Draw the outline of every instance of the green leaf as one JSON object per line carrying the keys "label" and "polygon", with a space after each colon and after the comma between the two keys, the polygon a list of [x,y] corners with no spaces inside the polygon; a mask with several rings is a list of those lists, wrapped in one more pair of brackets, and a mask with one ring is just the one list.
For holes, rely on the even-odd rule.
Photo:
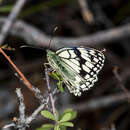
{"label": "green leaf", "polygon": [[61,125],[59,126],[61,130],[67,130],[67,127],[62,125],[61,127]]}
{"label": "green leaf", "polygon": [[41,115],[42,115],[46,118],[56,121],[56,119],[52,113],[46,110],[42,110],[44,111],[41,111]]}
{"label": "green leaf", "polygon": [[72,124],[74,123],[68,122],[63,122],[58,125],[61,125],[71,127],[75,126]]}
{"label": "green leaf", "polygon": [[61,93],[62,92],[64,91],[63,86],[63,80],[61,76],[58,72],[51,72],[49,75],[53,78],[57,80],[58,80],[57,85]]}
{"label": "green leaf", "polygon": [[57,84],[58,88],[59,88],[60,92],[64,92],[63,85],[63,81],[59,81]]}
{"label": "green leaf", "polygon": [[44,130],[42,128],[38,128],[35,130]]}
{"label": "green leaf", "polygon": [[60,130],[59,125],[56,125],[54,128],[54,130]]}
{"label": "green leaf", "polygon": [[54,125],[52,124],[45,124],[41,126],[43,130],[44,129],[50,129],[54,127]]}
{"label": "green leaf", "polygon": [[61,117],[61,119],[63,115],[67,113],[71,113],[71,119],[69,120],[72,120],[76,118],[77,116],[77,112],[69,108],[67,109],[62,113]]}
{"label": "green leaf", "polygon": [[35,130],[50,130],[55,127],[54,126],[53,124],[45,124],[40,127],[42,128],[38,128]]}
{"label": "green leaf", "polygon": [[59,113],[57,109],[56,110],[56,115],[58,121],[59,119]]}
{"label": "green leaf", "polygon": [[53,78],[57,80],[61,80],[60,79],[56,72],[51,72],[49,75]]}
{"label": "green leaf", "polygon": [[72,113],[65,113],[61,119],[60,118],[60,122],[65,122],[70,120],[72,115],[70,114]]}

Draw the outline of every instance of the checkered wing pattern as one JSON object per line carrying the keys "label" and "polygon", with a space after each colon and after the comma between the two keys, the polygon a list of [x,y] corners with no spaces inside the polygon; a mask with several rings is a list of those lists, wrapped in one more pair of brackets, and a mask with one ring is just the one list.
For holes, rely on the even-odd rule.
{"label": "checkered wing pattern", "polygon": [[58,63],[60,62],[60,64],[58,65],[53,65],[53,69],[57,70],[61,75],[63,78],[64,82],[68,88],[70,92],[74,94],[76,96],[80,96],[82,92],[90,89],[98,79],[98,77],[97,77],[99,72],[102,68],[103,67],[105,58],[103,53],[102,52],[92,48],[77,47],[73,47],[71,48],[62,48],[57,51],[55,53],[59,60]]}

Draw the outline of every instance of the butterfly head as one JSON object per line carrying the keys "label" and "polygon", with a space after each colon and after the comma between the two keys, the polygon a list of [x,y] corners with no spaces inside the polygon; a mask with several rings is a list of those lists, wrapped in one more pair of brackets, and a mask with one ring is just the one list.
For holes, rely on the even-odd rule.
{"label": "butterfly head", "polygon": [[51,51],[52,50],[47,50],[47,58],[49,59],[53,59],[55,55],[55,52]]}

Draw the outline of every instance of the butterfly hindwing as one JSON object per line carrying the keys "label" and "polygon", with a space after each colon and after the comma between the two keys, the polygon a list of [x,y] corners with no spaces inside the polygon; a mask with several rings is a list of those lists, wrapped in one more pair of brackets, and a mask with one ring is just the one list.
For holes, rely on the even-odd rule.
{"label": "butterfly hindwing", "polygon": [[[64,81],[71,93],[72,93],[77,96],[77,95],[80,96],[82,91],[88,90],[91,86],[92,87],[97,80],[97,75],[102,68],[103,67],[105,58],[102,52],[99,51],[91,48],[77,47],[73,47],[75,48],[63,48],[56,51],[55,56],[58,58],[54,59],[55,58],[47,59],[50,61],[51,59],[51,64],[53,63],[52,67],[60,73],[63,78]],[[57,63],[54,61],[58,61],[59,64],[60,61],[60,65],[57,65]],[[63,67],[64,69],[61,68]]]}

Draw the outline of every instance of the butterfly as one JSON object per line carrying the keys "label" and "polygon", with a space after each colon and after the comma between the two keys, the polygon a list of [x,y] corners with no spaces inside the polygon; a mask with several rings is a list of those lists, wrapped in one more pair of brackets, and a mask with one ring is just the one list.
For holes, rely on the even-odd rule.
{"label": "butterfly", "polygon": [[54,52],[50,50],[47,50],[47,58],[50,66],[57,72],[58,72],[61,77],[62,77],[63,81],[66,85],[70,92],[71,93],[72,93],[76,96],[80,96],[82,92],[90,89],[98,79],[98,77],[97,77],[99,72],[102,68],[104,64],[105,58],[104,54],[100,51],[92,48],[84,47],[70,47],[68,48],[62,48]]}

